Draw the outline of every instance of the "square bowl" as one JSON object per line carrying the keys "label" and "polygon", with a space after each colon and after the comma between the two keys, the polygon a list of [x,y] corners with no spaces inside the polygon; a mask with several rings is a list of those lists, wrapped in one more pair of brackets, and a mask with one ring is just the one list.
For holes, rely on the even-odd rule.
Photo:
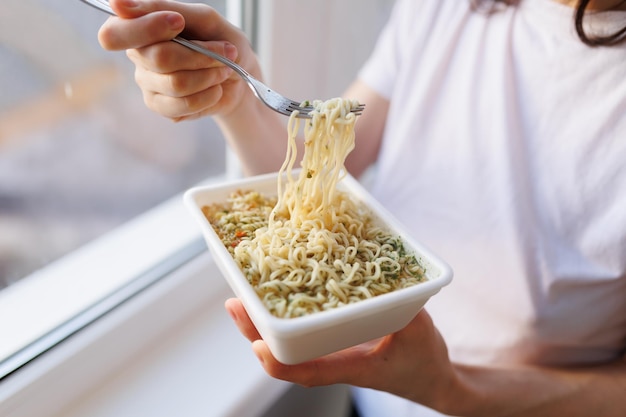
{"label": "square bowl", "polygon": [[184,195],[185,204],[199,224],[208,247],[224,277],[235,294],[242,302],[251,319],[276,359],[285,364],[294,364],[306,361],[398,331],[408,324],[430,298],[452,280],[452,270],[446,263],[409,235],[403,226],[352,177],[348,175],[338,184],[338,188],[351,195],[353,199],[369,208],[371,214],[391,232],[401,238],[406,249],[414,253],[425,272],[426,280],[419,284],[339,307],[295,318],[280,318],[271,314],[239,268],[203,213],[201,207],[215,203],[224,203],[232,192],[238,190],[254,190],[268,196],[275,196],[277,191],[277,172],[213,185],[190,188]]}

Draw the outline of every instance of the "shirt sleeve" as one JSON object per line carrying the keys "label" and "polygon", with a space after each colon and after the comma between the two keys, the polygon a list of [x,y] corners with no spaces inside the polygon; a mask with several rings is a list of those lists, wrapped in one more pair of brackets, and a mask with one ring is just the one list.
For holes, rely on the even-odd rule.
{"label": "shirt sleeve", "polygon": [[395,50],[393,29],[394,23],[398,16],[401,0],[398,0],[394,6],[389,20],[383,28],[379,36],[373,51],[358,74],[358,78],[386,98],[390,98],[397,69],[396,59],[397,51]]}
{"label": "shirt sleeve", "polygon": [[372,52],[358,74],[358,78],[384,97],[390,99],[398,72],[405,57],[411,47],[415,45],[416,36],[424,36],[425,29],[428,25],[423,24],[424,17],[429,14],[426,11],[433,2],[429,0],[396,0],[389,19],[383,28]]}

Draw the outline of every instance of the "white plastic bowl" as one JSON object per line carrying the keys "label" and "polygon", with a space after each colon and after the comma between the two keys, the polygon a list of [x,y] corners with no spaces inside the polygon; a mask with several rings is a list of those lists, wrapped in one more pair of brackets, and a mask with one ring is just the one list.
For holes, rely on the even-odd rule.
{"label": "white plastic bowl", "polygon": [[412,238],[395,218],[374,199],[353,177],[348,176],[339,183],[341,189],[350,193],[371,209],[372,213],[385,223],[390,231],[402,237],[407,251],[413,251],[426,271],[427,281],[417,285],[337,308],[296,318],[278,318],[270,314],[242,273],[202,212],[201,207],[208,204],[225,202],[230,193],[238,189],[255,190],[267,195],[276,195],[277,174],[273,173],[234,181],[217,185],[195,187],[187,191],[184,196],[185,203],[199,223],[208,246],[220,270],[234,292],[241,300],[254,324],[276,358],[286,364],[296,364],[398,331],[408,324],[430,298],[451,281],[453,272],[448,265]]}

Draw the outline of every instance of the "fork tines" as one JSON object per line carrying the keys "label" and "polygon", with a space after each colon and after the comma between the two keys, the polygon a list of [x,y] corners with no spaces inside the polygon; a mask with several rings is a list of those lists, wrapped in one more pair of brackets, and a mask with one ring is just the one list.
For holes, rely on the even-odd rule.
{"label": "fork tines", "polygon": [[[296,102],[292,102],[287,106],[286,110],[290,113],[294,111],[299,111],[301,116],[308,118],[308,113],[314,110],[314,106],[303,106]],[[365,107],[365,104],[361,104],[356,107],[352,108],[350,111],[358,116],[361,115]]]}

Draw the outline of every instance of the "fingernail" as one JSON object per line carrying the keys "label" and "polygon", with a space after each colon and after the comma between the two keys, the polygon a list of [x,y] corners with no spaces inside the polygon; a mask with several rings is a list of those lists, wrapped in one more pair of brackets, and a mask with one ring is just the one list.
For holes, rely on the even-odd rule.
{"label": "fingernail", "polygon": [[184,20],[181,15],[175,13],[171,13],[166,16],[166,21],[170,29],[175,31],[182,30],[184,26]]}
{"label": "fingernail", "polygon": [[129,8],[134,8],[138,6],[138,4],[136,0],[122,0],[122,3],[124,7]]}
{"label": "fingernail", "polygon": [[224,47],[224,51],[225,57],[229,59],[234,61],[237,57],[238,53],[238,51],[235,45],[228,43],[226,43]]}

